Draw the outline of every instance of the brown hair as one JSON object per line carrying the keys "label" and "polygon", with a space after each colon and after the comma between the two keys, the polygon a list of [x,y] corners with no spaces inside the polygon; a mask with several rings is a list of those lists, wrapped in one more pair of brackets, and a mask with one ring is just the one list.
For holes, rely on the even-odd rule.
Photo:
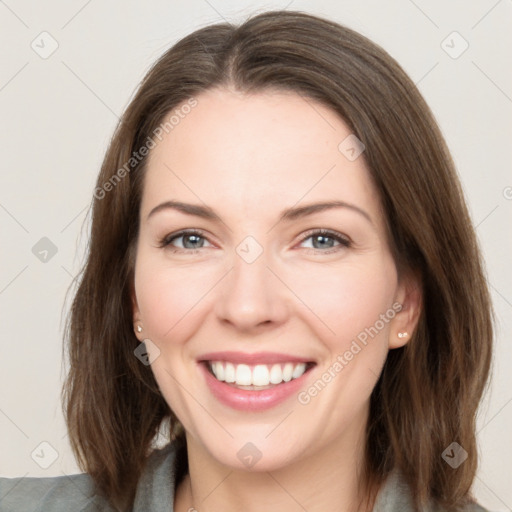
{"label": "brown hair", "polygon": [[[170,111],[205,90],[226,85],[247,93],[265,90],[291,91],[321,102],[337,112],[366,147],[364,158],[378,190],[390,231],[390,243],[398,268],[416,271],[422,282],[422,312],[414,336],[404,347],[390,351],[378,382],[372,394],[367,432],[365,480],[369,486],[379,485],[395,466],[403,472],[418,508],[430,498],[452,511],[467,502],[477,466],[475,414],[487,381],[491,361],[492,313],[478,246],[451,157],[432,114],[412,81],[384,50],[356,32],[325,19],[298,12],[274,11],[256,15],[239,26],[223,23],[205,27],[184,38],[162,55],[145,77],[114,133],[101,169],[92,206],[92,226],[87,259],[72,306],[68,331],[70,370],[63,389],[64,408],[71,444],[80,468],[91,475],[100,491],[121,511],[132,504],[137,483],[163,420],[170,420],[171,430],[177,421],[158,388],[150,367],[142,364],[133,354],[139,343],[133,331],[131,293],[144,171],[147,158],[138,153]],[[470,454],[467,460],[455,470],[442,459],[442,452],[455,440]]]}

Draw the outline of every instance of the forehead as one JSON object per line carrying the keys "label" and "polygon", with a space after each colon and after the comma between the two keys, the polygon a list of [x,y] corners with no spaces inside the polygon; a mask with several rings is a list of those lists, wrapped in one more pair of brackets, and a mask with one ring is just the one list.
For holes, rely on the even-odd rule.
{"label": "forehead", "polygon": [[276,210],[302,202],[311,202],[315,200],[344,200],[357,203],[375,217],[381,216],[378,197],[362,156],[355,159],[347,158],[346,141],[352,142],[354,136],[344,121],[331,109],[318,102],[294,93],[271,91],[248,94],[222,89],[208,90],[196,97],[197,104],[179,119],[151,151],[148,163],[141,211],[149,211],[157,202],[172,199],[189,200],[196,203],[201,201],[213,206],[239,208],[256,214],[275,205]]}

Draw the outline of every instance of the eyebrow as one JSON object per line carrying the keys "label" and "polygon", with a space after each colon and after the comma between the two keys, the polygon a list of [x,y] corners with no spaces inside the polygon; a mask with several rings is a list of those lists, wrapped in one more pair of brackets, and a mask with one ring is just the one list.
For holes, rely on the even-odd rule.
{"label": "eyebrow", "polygon": [[[374,224],[369,214],[364,210],[355,205],[342,201],[328,201],[326,202],[313,203],[304,206],[287,208],[280,213],[279,222],[295,220],[301,218],[326,210],[336,208],[346,208],[358,213],[366,219],[372,224]],[[169,200],[158,205],[151,210],[147,217],[147,220],[157,213],[169,209],[173,209],[189,215],[197,216],[204,219],[222,222],[220,216],[210,207],[181,202],[179,201]]]}

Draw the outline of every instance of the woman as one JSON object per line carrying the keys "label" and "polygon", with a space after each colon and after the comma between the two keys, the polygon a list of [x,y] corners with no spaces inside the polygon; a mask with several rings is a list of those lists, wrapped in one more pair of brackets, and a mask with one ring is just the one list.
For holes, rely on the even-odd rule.
{"label": "woman", "polygon": [[[43,479],[2,479],[0,496],[13,509],[41,499],[44,511],[74,509],[207,511],[258,510],[314,511],[482,510],[469,496],[477,465],[475,415],[489,372],[492,338],[491,307],[476,239],[450,155],[432,115],[413,83],[391,57],[363,36],[327,20],[297,12],[276,11],[256,15],[238,27],[223,23],[196,31],[167,51],[149,72],[123,116],[107,152],[95,190],[89,255],[71,311],[69,338],[70,371],[64,389],[65,412],[72,446],[84,475]],[[162,430],[171,440],[163,449],[155,449],[155,439]]]}

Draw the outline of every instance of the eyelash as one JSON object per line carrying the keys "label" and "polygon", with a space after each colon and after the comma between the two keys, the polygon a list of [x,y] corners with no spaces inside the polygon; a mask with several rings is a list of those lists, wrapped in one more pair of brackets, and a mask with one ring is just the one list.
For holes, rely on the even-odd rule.
{"label": "eyelash", "polygon": [[[315,253],[330,254],[336,252],[342,248],[348,248],[352,246],[351,242],[347,237],[336,232],[324,229],[311,230],[301,239],[299,243],[302,243],[312,237],[320,235],[331,238],[340,243],[339,245],[329,250],[324,250],[312,248],[311,250]],[[169,235],[161,239],[158,246],[161,248],[170,248],[173,241],[179,238],[189,235],[194,235],[206,239],[202,231],[196,230],[184,230],[175,234]],[[195,249],[189,249],[173,248],[169,249],[174,253],[185,253],[194,254],[203,248]]]}

